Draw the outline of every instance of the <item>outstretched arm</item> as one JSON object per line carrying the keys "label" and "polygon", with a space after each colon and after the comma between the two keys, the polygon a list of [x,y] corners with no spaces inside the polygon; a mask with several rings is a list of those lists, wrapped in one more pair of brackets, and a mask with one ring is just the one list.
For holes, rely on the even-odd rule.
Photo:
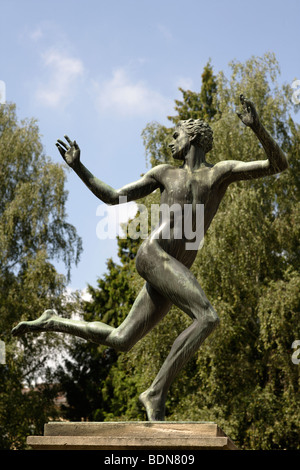
{"label": "outstretched arm", "polygon": [[[68,136],[64,136],[68,144],[61,140],[57,141],[56,145],[65,162],[70,166],[93,193],[94,195],[108,205],[114,205],[123,202],[128,202],[139,199],[151,193],[160,186],[154,176],[154,172],[151,170],[139,180],[133,183],[127,185],[120,189],[116,190],[94,176],[80,161],[80,149],[77,143],[70,140]],[[123,199],[119,200],[121,196]]]}
{"label": "outstretched arm", "polygon": [[267,160],[261,160],[248,162],[234,161],[228,162],[230,165],[230,171],[229,180],[234,181],[255,178],[276,174],[281,172],[288,168],[288,162],[284,153],[265,128],[261,122],[254,106],[252,102],[245,99],[243,95],[240,95],[240,99],[243,109],[241,113],[237,113],[238,116],[244,124],[252,129],[261,143],[267,156]]}

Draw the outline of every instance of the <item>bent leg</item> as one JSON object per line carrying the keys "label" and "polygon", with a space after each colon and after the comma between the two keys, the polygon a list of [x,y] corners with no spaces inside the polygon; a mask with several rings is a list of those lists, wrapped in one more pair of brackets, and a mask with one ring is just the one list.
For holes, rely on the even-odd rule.
{"label": "bent leg", "polygon": [[[219,319],[216,313],[195,277],[188,268],[167,253],[155,241],[146,245],[148,252],[146,261],[141,258],[137,260],[139,273],[145,276],[150,283],[163,295],[169,298],[174,304],[185,312],[193,319],[193,323],[175,340],[170,352],[158,374],[149,389],[140,395],[139,399],[146,409],[149,420],[164,420],[166,395],[171,384],[179,372],[185,365],[207,337],[219,323]],[[156,260],[153,265],[151,260]]]}
{"label": "bent leg", "polygon": [[146,282],[135,301],[128,315],[119,327],[113,330],[109,335],[108,339],[113,347],[120,350],[127,351],[150,331],[167,314],[173,304],[153,288],[150,284]]}
{"label": "bent leg", "polygon": [[21,322],[11,331],[14,336],[20,336],[30,331],[39,332],[47,331],[67,333],[75,336],[122,351],[127,351],[152,329],[166,314],[169,310],[171,306],[171,302],[164,298],[150,286],[146,283],[142,289],[134,303],[130,312],[125,320],[117,329],[101,322],[88,322],[80,320],[73,320],[60,317],[55,310],[46,310],[37,320]]}
{"label": "bent leg", "polygon": [[173,381],[192,356],[196,353],[200,346],[218,324],[219,322],[217,316],[215,320],[206,320],[200,321],[196,320],[185,330],[181,333],[175,341],[168,356],[164,362],[159,372],[149,388],[140,395],[139,399],[146,409],[149,421],[163,421],[165,416],[165,403],[168,390]]}
{"label": "bent leg", "polygon": [[203,317],[216,317],[216,313],[194,275],[187,267],[162,249],[157,240],[149,240],[142,246],[137,255],[136,262],[136,266],[139,273],[151,286],[165,298],[189,315],[193,320],[196,319],[200,321]]}

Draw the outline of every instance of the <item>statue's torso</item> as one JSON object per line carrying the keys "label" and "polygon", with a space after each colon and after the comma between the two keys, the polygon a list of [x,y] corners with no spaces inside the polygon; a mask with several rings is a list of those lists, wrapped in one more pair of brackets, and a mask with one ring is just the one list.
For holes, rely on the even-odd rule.
{"label": "statue's torso", "polygon": [[[160,235],[159,242],[165,250],[178,259],[182,261],[186,260],[185,264],[191,264],[196,255],[197,250],[187,250],[187,242],[191,242],[191,229],[195,234],[200,228],[199,223],[203,225],[202,233],[205,234],[213,218],[226,191],[228,185],[224,182],[223,171],[217,166],[213,167],[205,166],[193,172],[182,168],[169,167],[165,168],[158,174],[157,178],[161,186],[161,206],[169,207],[169,210],[161,210],[160,227],[169,225],[170,229],[169,233],[167,237]],[[184,218],[184,213],[190,209],[191,218]],[[204,220],[198,219],[204,214]],[[203,205],[201,209],[198,205]],[[182,236],[178,236],[181,232]]]}

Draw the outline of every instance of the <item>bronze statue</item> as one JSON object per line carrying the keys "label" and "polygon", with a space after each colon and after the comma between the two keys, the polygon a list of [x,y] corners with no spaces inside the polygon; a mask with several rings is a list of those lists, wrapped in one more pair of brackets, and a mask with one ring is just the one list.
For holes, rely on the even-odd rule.
{"label": "bronze statue", "polygon": [[[138,272],[146,281],[127,317],[119,327],[115,328],[101,322],[89,322],[65,319],[61,317],[53,310],[47,310],[35,321],[20,322],[13,330],[13,335],[21,335],[29,331],[53,331],[71,334],[122,351],[128,351],[156,325],[167,313],[173,304],[188,314],[193,321],[189,327],[177,337],[168,356],[150,387],[140,395],[139,400],[145,407],[149,421],[163,421],[165,414],[165,401],[168,390],[175,377],[208,336],[219,323],[219,318],[196,279],[189,269],[195,260],[197,249],[186,249],[186,244],[189,240],[184,235],[180,238],[174,236],[178,218],[172,216],[167,220],[161,215],[158,226],[141,245],[136,257],[136,267]],[[109,205],[118,204],[120,196],[126,197],[128,201],[137,200],[148,195],[159,188],[161,193],[161,203],[180,207],[182,212],[185,205],[189,205],[191,209],[193,229],[195,226],[195,212],[197,204],[204,204],[204,234],[207,231],[229,185],[236,181],[273,175],[286,169],[288,165],[286,156],[261,123],[253,104],[241,95],[240,99],[242,107],[241,113],[237,113],[242,122],[251,128],[261,143],[267,155],[267,160],[246,162],[231,160],[211,165],[206,160],[206,154],[212,147],[213,137],[211,128],[201,120],[180,121],[175,129],[170,147],[173,157],[184,162],[180,168],[167,164],[161,164],[151,169],[138,181],[116,190],[99,180],[81,163],[79,146],[65,135],[68,144],[58,139],[56,145],[63,158],[89,188],[100,200]],[[162,230],[165,224],[170,224],[170,237],[166,238],[162,236]]]}

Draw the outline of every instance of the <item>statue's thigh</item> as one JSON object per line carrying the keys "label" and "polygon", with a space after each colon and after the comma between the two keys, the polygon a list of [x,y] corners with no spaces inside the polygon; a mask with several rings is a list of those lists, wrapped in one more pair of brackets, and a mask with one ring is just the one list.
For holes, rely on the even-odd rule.
{"label": "statue's thigh", "polygon": [[160,294],[150,285],[146,282],[135,301],[128,315],[122,324],[118,328],[118,334],[124,335],[127,337],[132,337],[136,342],[148,333],[168,312],[172,306],[172,302]]}

